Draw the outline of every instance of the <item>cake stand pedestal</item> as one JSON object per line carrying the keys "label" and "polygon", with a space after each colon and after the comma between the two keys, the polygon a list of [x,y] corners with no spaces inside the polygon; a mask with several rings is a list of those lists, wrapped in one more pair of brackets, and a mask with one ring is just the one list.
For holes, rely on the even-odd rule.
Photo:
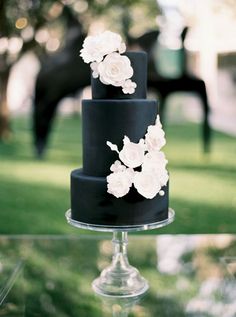
{"label": "cake stand pedestal", "polygon": [[71,216],[71,210],[66,211],[66,218],[69,224],[75,227],[85,229],[104,232],[113,232],[113,237],[112,241],[113,245],[113,252],[112,263],[102,271],[100,276],[93,281],[92,286],[95,292],[100,295],[114,297],[133,297],[138,296],[146,292],[148,288],[148,283],[140,274],[138,270],[129,264],[127,253],[128,236],[128,232],[132,232],[155,229],[163,227],[174,221],[175,213],[173,209],[169,208],[168,214],[168,218],[162,221],[143,225],[121,226],[106,226],[83,223],[72,219]]}

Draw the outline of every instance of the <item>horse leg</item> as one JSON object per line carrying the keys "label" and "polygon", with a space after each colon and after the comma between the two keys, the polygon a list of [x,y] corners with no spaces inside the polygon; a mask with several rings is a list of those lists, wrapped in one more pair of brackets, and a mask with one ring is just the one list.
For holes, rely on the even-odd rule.
{"label": "horse leg", "polygon": [[205,83],[201,80],[199,80],[198,85],[198,89],[197,91],[202,103],[203,109],[203,131],[204,151],[205,153],[209,152],[210,148],[211,134],[211,130],[209,122],[209,117],[210,109],[209,107],[207,95]]}
{"label": "horse leg", "polygon": [[36,102],[34,106],[33,115],[33,130],[34,144],[37,158],[42,158],[45,152],[48,141],[49,133],[52,127],[53,120],[55,116],[58,103],[57,101],[56,101],[52,103]]}

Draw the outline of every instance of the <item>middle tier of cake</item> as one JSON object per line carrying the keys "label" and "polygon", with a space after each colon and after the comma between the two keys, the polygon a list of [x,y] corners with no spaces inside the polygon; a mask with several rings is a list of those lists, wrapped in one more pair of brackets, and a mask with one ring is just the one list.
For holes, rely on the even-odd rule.
{"label": "middle tier of cake", "polygon": [[105,177],[111,173],[110,168],[113,163],[118,159],[117,154],[110,149],[105,142],[109,141],[117,145],[120,150],[123,146],[123,140],[124,136],[128,136],[132,142],[136,143],[145,136],[149,125],[154,125],[158,111],[158,106],[155,100],[138,99],[126,100],[113,100],[83,100],[82,105],[83,144],[83,174],[88,176],[99,177]]}

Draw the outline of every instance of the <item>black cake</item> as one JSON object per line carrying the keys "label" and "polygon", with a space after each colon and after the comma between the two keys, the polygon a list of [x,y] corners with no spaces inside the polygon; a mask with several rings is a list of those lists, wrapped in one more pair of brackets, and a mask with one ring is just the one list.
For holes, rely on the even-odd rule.
{"label": "black cake", "polygon": [[136,82],[137,87],[134,93],[129,95],[125,95],[120,87],[115,87],[111,85],[103,85],[99,79],[91,78],[92,92],[92,100],[82,100],[82,107],[83,145],[83,168],[72,171],[71,176],[71,215],[73,219],[83,223],[108,226],[123,226],[138,225],[152,223],[168,218],[168,182],[164,189],[164,195],[157,194],[153,199],[148,199],[140,195],[135,188],[131,188],[130,192],[123,197],[117,198],[107,192],[107,182],[106,177],[111,173],[110,167],[117,157],[117,154],[110,150],[106,143],[108,140],[121,147],[124,135],[128,136],[132,142],[138,142],[145,134],[149,125],[155,124],[155,120],[158,113],[158,106],[156,100],[146,100],[147,66],[147,57],[145,52],[128,52],[124,55],[129,56],[134,72],[132,79]]}

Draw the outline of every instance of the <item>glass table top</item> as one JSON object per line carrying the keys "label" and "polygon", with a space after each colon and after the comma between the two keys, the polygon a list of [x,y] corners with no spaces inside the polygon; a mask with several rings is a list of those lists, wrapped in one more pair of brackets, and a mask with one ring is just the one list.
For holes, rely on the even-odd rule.
{"label": "glass table top", "polygon": [[91,288],[91,283],[110,262],[112,253],[111,234],[97,235],[55,236],[0,236],[0,291],[1,296],[0,316],[19,316],[95,317],[102,316],[157,317],[236,317],[236,235],[129,235],[128,255],[130,264],[135,266],[149,282],[149,289],[144,296],[135,298],[111,299],[96,295]]}

